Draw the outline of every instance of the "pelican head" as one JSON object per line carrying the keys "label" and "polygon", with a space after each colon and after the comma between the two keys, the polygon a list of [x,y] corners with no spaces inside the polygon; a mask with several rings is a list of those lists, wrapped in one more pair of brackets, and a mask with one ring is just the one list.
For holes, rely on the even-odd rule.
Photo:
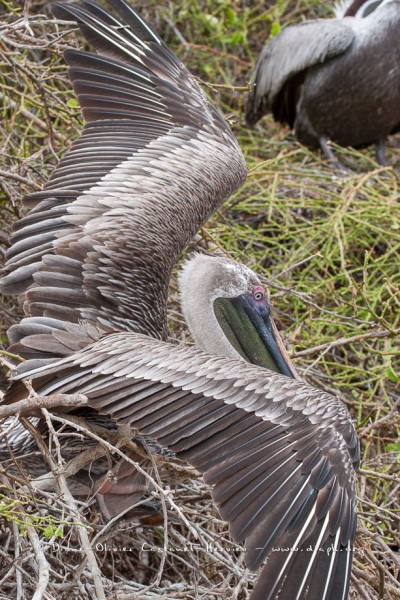
{"label": "pelican head", "polygon": [[380,5],[386,4],[388,0],[343,0],[334,5],[334,11],[336,18],[343,18],[349,16],[353,16],[359,18],[364,18],[373,12]]}
{"label": "pelican head", "polygon": [[270,313],[270,307],[265,290],[256,274],[246,266],[231,259],[195,254],[183,267],[179,280],[183,313],[197,346],[205,351],[234,358],[240,358],[252,363],[293,378],[298,378]]}

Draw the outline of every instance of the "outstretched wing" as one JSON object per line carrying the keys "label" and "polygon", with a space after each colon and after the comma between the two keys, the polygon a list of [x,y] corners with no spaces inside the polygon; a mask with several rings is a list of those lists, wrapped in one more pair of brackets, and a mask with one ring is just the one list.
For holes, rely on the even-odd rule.
{"label": "outstretched wing", "polygon": [[[197,350],[173,345],[132,333],[111,334],[80,353],[43,368],[21,374],[19,378],[33,378],[36,390],[43,394],[80,392],[88,396],[91,407],[151,436],[197,468],[213,487],[213,496],[236,541],[244,543],[248,568],[255,569],[267,558],[251,600],[307,598],[307,600],[338,600],[347,598],[356,521],[354,468],[358,461],[358,443],[352,422],[343,403],[331,396],[297,381],[244,362],[209,355]],[[15,382],[9,391],[7,400],[12,403],[23,391],[21,383]]]}
{"label": "outstretched wing", "polygon": [[109,0],[118,17],[89,0],[82,5],[56,4],[52,8],[56,17],[76,19],[86,38],[99,54],[68,50],[65,55],[71,79],[86,122],[83,133],[57,167],[43,191],[26,196],[25,202],[33,210],[17,224],[0,290],[12,294],[24,293],[26,319],[9,331],[12,348],[27,358],[56,356],[66,350],[48,335],[64,326],[65,337],[69,337],[69,354],[109,330],[134,330],[160,338],[166,338],[166,299],[171,270],[183,248],[220,204],[238,188],[247,176],[244,158],[228,126],[208,100],[191,74],[125,0]]}
{"label": "outstretched wing", "polygon": [[255,68],[253,76],[253,86],[247,100],[246,111],[246,121],[249,126],[253,125],[265,114],[270,110],[276,120],[293,126],[296,113],[296,105],[299,98],[298,89],[304,80],[307,69],[342,53],[349,47],[354,38],[354,32],[349,25],[350,19],[345,21],[332,19],[318,19],[287,27],[275,37],[263,48]]}

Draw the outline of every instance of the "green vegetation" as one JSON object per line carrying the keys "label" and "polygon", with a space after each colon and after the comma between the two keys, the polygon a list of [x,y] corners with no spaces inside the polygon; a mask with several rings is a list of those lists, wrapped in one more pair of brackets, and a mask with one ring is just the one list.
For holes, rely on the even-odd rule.
{"label": "green vegetation", "polygon": [[[199,77],[209,95],[230,122],[245,154],[250,174],[244,187],[222,207],[202,233],[206,242],[217,245],[264,276],[271,293],[276,318],[302,376],[312,384],[340,396],[347,403],[358,426],[362,449],[362,464],[359,478],[360,516],[355,559],[354,598],[399,600],[399,488],[400,448],[399,444],[400,318],[400,150],[399,137],[390,139],[387,155],[391,167],[381,168],[374,161],[374,149],[334,149],[341,161],[350,168],[346,175],[333,171],[323,157],[299,145],[292,134],[266,117],[258,130],[250,131],[243,127],[243,106],[251,69],[264,42],[287,24],[309,18],[332,16],[329,7],[314,0],[280,1],[268,7],[261,1],[198,0],[152,1],[139,9],[193,73]],[[47,2],[32,0],[26,14],[22,2],[2,0],[0,51],[1,166],[0,173],[1,244],[4,249],[14,221],[22,215],[21,200],[26,193],[39,189],[82,128],[80,113],[67,76],[61,53],[66,46],[82,44],[73,28],[70,33],[48,20]],[[168,593],[168,585],[180,583],[171,597],[213,597],[212,584],[228,597],[245,598],[243,581],[224,553],[218,568],[202,546],[196,555],[172,553],[168,555],[158,593]],[[175,488],[180,506],[190,506],[185,515],[203,528],[230,552],[226,530],[213,511],[204,484],[178,479]],[[156,576],[161,558],[152,555],[145,564],[138,548],[129,559],[101,554],[103,574],[110,581],[136,580],[143,587]],[[171,285],[171,334],[174,339],[188,338],[179,313],[175,281]],[[21,316],[21,309],[12,300],[4,298],[0,318],[3,347],[7,328]],[[171,527],[170,542],[180,548],[187,533],[183,525]],[[146,542],[160,545],[160,534],[155,530],[142,537]],[[86,517],[96,531],[96,512]],[[62,542],[76,546],[76,535]],[[82,587],[79,597],[90,597]],[[27,567],[29,578],[35,573]],[[195,504],[196,494],[203,498]]]}
{"label": "green vegetation", "polygon": [[[34,512],[27,512],[25,509],[30,505],[30,498],[27,496],[25,500],[11,499],[9,495],[13,490],[0,486],[0,518],[5,519],[6,521],[14,523],[18,526],[20,535],[25,536],[27,527],[31,526],[41,533],[47,539],[62,537],[63,534],[61,525],[68,523],[66,522],[56,521],[51,515],[47,514],[41,515],[39,509]],[[50,506],[42,506],[46,510],[47,512]]]}

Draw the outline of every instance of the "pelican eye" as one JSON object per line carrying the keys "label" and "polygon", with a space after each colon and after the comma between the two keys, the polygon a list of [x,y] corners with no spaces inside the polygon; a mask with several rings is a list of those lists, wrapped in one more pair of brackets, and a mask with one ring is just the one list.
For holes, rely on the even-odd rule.
{"label": "pelican eye", "polygon": [[263,290],[259,288],[256,288],[253,292],[253,296],[256,301],[260,301],[264,299],[265,295]]}

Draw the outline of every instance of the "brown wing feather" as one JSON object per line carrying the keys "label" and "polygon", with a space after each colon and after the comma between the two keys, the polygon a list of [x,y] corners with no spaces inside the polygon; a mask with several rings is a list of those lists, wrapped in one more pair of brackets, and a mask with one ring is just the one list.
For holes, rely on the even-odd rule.
{"label": "brown wing feather", "polygon": [[[64,322],[81,327],[90,323],[103,332],[110,329],[139,331],[162,339],[166,337],[166,299],[171,270],[182,250],[217,207],[235,191],[245,179],[246,169],[242,154],[229,128],[199,87],[194,78],[129,5],[122,0],[114,0],[110,3],[120,15],[116,16],[89,1],[80,6],[72,4],[57,4],[52,7],[57,16],[76,19],[87,39],[102,54],[98,55],[72,50],[66,52],[69,71],[86,123],[82,135],[59,164],[43,191],[26,197],[25,202],[34,209],[17,224],[0,289],[5,293],[25,293],[24,310],[29,320],[13,327],[12,336],[23,356],[35,357],[33,340],[24,352],[24,339],[34,322],[44,327],[57,321],[56,330],[65,330]],[[48,355],[45,338],[37,338],[36,356]]]}
{"label": "brown wing feather", "polygon": [[[154,438],[196,467],[213,487],[213,495],[223,518],[229,521],[231,532],[236,541],[245,543],[247,565],[255,570],[268,558],[252,597],[258,599],[274,598],[280,588],[280,599],[290,599],[310,588],[308,599],[344,599],[347,593],[355,528],[355,467],[358,460],[358,445],[353,426],[345,406],[332,396],[294,380],[246,363],[208,355],[198,350],[175,346],[136,334],[111,334],[72,357],[22,375],[34,379],[35,388],[43,394],[80,392],[87,395],[93,408]],[[315,582],[312,576],[316,570],[325,569],[317,575],[325,584]],[[8,402],[17,397],[18,387],[8,393]],[[48,377],[52,372],[56,378],[48,384]]]}
{"label": "brown wing feather", "polygon": [[354,32],[348,24],[340,19],[317,19],[310,21],[306,21],[286,28],[265,45],[259,57],[253,73],[253,87],[247,99],[246,110],[246,121],[249,126],[253,125],[265,114],[272,109],[275,118],[281,122],[287,122],[292,125],[296,115],[296,96],[308,69],[342,53],[349,47],[354,38]]}

